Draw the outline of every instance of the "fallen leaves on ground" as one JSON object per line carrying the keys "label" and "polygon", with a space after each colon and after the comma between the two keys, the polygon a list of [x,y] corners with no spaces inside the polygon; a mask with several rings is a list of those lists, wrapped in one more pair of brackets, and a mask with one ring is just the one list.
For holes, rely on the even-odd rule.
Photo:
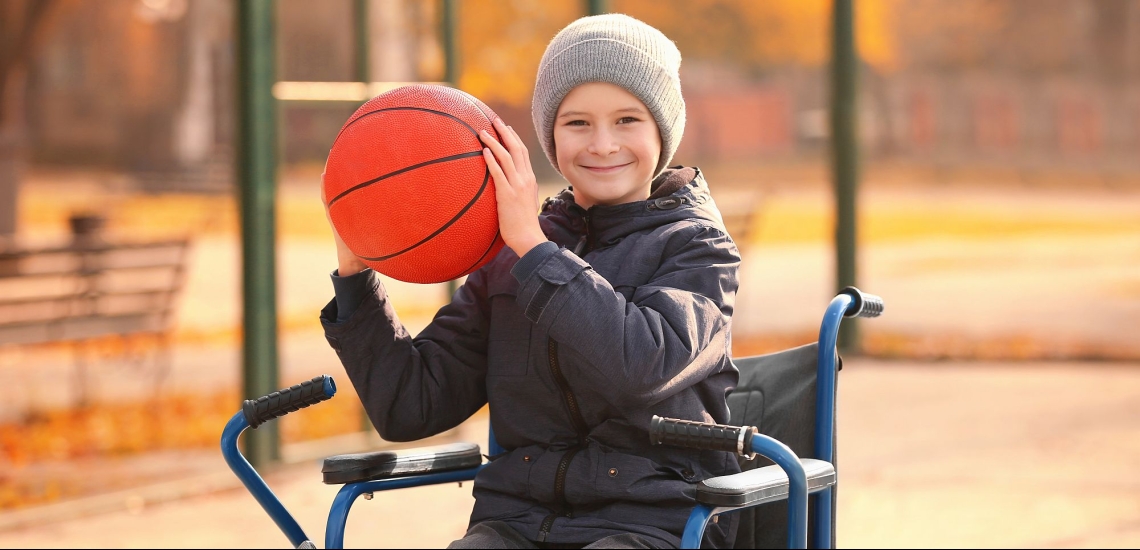
{"label": "fallen leaves on ground", "polygon": [[[136,456],[155,451],[217,449],[223,429],[229,419],[240,410],[241,402],[236,389],[206,395],[188,394],[166,395],[152,400],[124,403],[100,403],[80,408],[40,411],[26,415],[23,422],[0,424],[0,510],[46,503],[86,493],[117,488],[100,486],[99,480],[86,480],[81,484],[63,482],[56,476],[40,473],[34,476],[32,465],[72,461],[77,465],[93,459]],[[290,443],[360,431],[362,412],[357,396],[348,388],[342,388],[334,399],[307,408],[280,419],[282,443]]]}

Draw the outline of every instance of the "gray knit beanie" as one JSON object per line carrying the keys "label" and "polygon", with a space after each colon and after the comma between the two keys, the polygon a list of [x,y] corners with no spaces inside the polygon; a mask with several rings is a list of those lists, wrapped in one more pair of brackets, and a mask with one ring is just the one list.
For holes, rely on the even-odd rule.
{"label": "gray knit beanie", "polygon": [[539,66],[532,103],[532,118],[542,146],[554,168],[558,171],[553,132],[557,111],[565,96],[575,87],[588,82],[608,82],[624,88],[643,102],[653,117],[659,129],[662,143],[661,154],[654,176],[660,174],[671,160],[683,136],[686,115],[679,77],[681,55],[675,44],[657,29],[637,19],[621,14],[606,14],[580,18],[561,30],[547,47]]}

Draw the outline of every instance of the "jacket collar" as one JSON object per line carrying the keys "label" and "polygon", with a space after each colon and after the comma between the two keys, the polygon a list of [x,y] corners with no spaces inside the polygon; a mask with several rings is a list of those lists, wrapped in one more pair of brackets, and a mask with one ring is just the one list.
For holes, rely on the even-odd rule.
{"label": "jacket collar", "polygon": [[[540,222],[548,237],[563,246],[574,248],[580,238],[587,234],[587,222],[591,247],[609,244],[636,232],[644,231],[684,219],[703,219],[723,228],[723,223],[713,201],[706,182],[700,170],[695,168],[672,167],[663,172],[655,181],[655,188],[661,191],[676,188],[671,194],[653,193],[648,200],[614,205],[595,205],[587,210],[576,204],[572,188],[567,188],[544,202]],[[691,174],[689,181],[677,181],[677,176],[684,178]]]}

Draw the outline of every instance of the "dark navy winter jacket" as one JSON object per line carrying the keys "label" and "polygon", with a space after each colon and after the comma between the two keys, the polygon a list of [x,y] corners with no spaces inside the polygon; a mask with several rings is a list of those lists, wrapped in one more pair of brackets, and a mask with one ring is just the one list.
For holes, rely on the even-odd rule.
{"label": "dark navy winter jacket", "polygon": [[[700,480],[740,471],[731,453],[651,446],[647,429],[652,414],[706,422],[728,422],[727,396],[739,377],[730,360],[730,331],[740,258],[699,170],[674,168],[657,177],[653,188],[671,187],[672,194],[655,193],[646,201],[581,209],[569,189],[544,202],[539,222],[549,240],[520,259],[506,247],[493,261],[472,274],[423,331],[414,338],[401,326],[382,286],[370,270],[355,278],[361,297],[349,316],[337,312],[345,290],[321,313],[326,336],[340,358],[374,425],[385,440],[417,440],[453,428],[489,402],[493,433],[507,452],[494,458],[475,478],[472,521],[502,520],[531,540],[553,543],[587,543],[609,535],[630,531],[676,547]],[[707,543],[724,547],[735,529],[733,515],[710,525]]]}

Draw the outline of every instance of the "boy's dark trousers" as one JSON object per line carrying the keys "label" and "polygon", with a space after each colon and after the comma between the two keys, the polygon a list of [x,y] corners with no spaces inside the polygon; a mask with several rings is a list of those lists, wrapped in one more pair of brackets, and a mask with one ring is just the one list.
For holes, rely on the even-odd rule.
{"label": "boy's dark trousers", "polygon": [[668,546],[661,546],[659,541],[652,541],[633,534],[622,534],[609,536],[587,545],[574,545],[539,543],[529,540],[503,522],[487,521],[472,526],[464,537],[451,543],[447,548],[452,549],[548,549],[576,548],[597,549],[645,549],[668,548]]}

